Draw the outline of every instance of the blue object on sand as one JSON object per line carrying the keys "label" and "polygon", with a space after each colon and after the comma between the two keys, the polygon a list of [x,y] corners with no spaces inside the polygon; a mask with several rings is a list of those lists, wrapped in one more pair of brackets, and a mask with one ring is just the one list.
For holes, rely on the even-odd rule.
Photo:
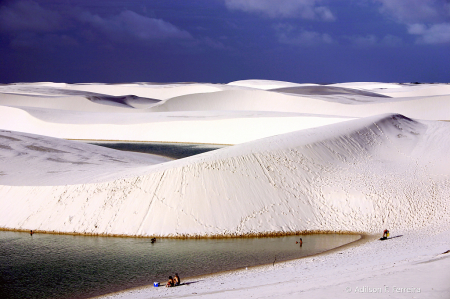
{"label": "blue object on sand", "polygon": [[159,287],[159,282],[154,282],[154,287]]}

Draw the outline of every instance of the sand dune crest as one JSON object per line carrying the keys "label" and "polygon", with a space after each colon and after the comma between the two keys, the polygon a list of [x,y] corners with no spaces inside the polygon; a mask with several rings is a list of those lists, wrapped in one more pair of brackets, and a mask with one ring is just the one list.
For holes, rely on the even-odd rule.
{"label": "sand dune crest", "polygon": [[[392,228],[403,229],[426,226],[432,218],[442,218],[445,214],[450,184],[447,168],[437,166],[444,157],[436,156],[422,163],[425,147],[432,147],[441,141],[439,136],[427,135],[430,128],[448,133],[450,126],[443,123],[423,123],[398,115],[384,115],[276,136],[167,163],[151,166],[146,173],[136,177],[125,176],[109,182],[62,186],[0,187],[1,205],[6,208],[13,198],[17,205],[33,207],[11,217],[10,212],[0,216],[2,227],[26,229],[31,228],[48,231],[150,236],[217,236],[255,235],[273,233],[290,233],[300,231],[351,231],[374,232],[387,225]],[[28,194],[41,193],[39,201]]]}

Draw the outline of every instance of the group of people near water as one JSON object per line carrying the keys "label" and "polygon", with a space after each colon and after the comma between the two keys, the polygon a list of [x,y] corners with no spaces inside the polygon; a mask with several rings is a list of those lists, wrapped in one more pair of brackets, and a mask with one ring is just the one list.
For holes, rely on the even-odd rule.
{"label": "group of people near water", "polygon": [[[169,279],[166,285],[166,287],[170,287],[179,286],[181,282],[180,278],[178,274],[179,273],[175,273],[174,277],[170,276],[169,275]],[[156,242],[156,238],[154,236],[151,240],[151,242],[152,244]]]}
{"label": "group of people near water", "polygon": [[175,273],[174,277],[170,276],[169,275],[169,279],[166,285],[166,287],[170,287],[179,286],[181,282],[180,278],[178,274],[179,273]]}

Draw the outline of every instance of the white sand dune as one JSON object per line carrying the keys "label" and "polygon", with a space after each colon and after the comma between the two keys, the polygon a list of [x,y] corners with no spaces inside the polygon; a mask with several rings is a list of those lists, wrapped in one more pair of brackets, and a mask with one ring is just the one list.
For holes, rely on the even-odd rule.
{"label": "white sand dune", "polygon": [[258,113],[252,114],[248,112],[244,113],[228,114],[217,112],[203,114],[199,113],[169,114],[164,113],[155,115],[143,114],[116,113],[112,114],[71,112],[43,109],[0,106],[0,112],[3,116],[0,120],[0,127],[7,130],[24,132],[66,139],[89,140],[130,141],[150,141],[223,144],[235,144],[302,129],[339,122],[350,118],[288,114]]}
{"label": "white sand dune", "polygon": [[232,86],[234,86],[250,88],[266,90],[270,89],[281,88],[295,87],[304,86],[315,86],[318,84],[302,84],[289,82],[270,80],[258,80],[254,79],[256,80],[241,80],[228,83],[227,85]]}
{"label": "white sand dune", "polygon": [[450,84],[415,84],[410,86],[399,89],[378,90],[378,93],[393,97],[398,97],[396,98],[405,97],[422,97],[439,96],[446,95],[450,94]]}
{"label": "white sand dune", "polygon": [[123,152],[73,141],[69,141],[36,135],[0,130],[0,158],[1,162],[0,179],[0,185],[63,185],[87,183],[98,181],[112,180],[130,172],[133,176],[141,169],[147,166],[170,161],[171,159],[154,155]]}
{"label": "white sand dune", "polygon": [[208,94],[200,94],[180,96],[163,101],[149,109],[154,112],[212,110],[243,110],[289,112],[316,114],[350,117],[364,117],[387,113],[399,113],[408,117],[431,120],[450,120],[450,95],[393,99],[376,96],[372,97],[353,95],[322,95],[320,99],[318,96],[303,96],[260,90],[227,90]]}
{"label": "white sand dune", "polygon": [[187,94],[204,93],[209,93],[223,90],[226,86],[214,84],[187,83],[183,84],[182,83],[172,84],[150,84],[142,83],[140,84],[77,84],[69,86],[72,89],[79,90],[102,93],[118,96],[125,95],[136,95],[136,96],[152,98],[162,100]]}
{"label": "white sand dune", "polygon": [[[117,96],[108,94],[95,93],[86,91],[80,91],[75,89],[59,88],[50,86],[8,85],[0,86],[0,92],[3,92],[3,96],[0,99],[0,104],[4,105],[26,107],[37,107],[55,109],[82,111],[109,111],[104,107],[85,102],[88,100],[92,102],[110,106],[116,106],[124,108],[140,108],[138,109],[148,108],[161,101],[151,98],[140,97],[133,95],[121,95]],[[111,112],[120,110],[108,110]]]}
{"label": "white sand dune", "polygon": [[228,88],[226,85],[204,84],[193,83],[191,84],[151,84],[141,83],[119,84],[103,84],[99,83],[79,84],[53,83],[18,83],[0,86],[0,92],[7,93],[21,93],[45,95],[52,94],[63,94],[79,92],[105,94],[115,96],[133,95],[146,98],[151,98],[161,100],[181,95],[199,93],[206,93],[218,91]]}
{"label": "white sand dune", "polygon": [[450,84],[446,83],[424,84],[416,84],[412,83],[408,84],[388,83],[366,82],[352,82],[350,83],[340,83],[327,85],[331,87],[335,87],[357,89],[364,91],[370,91],[392,97],[425,97],[429,96],[450,95]]}
{"label": "white sand dune", "polygon": [[90,95],[86,97],[94,103],[98,103],[106,105],[119,106],[124,106],[132,108],[145,109],[151,107],[161,101],[149,98],[144,98],[131,95],[121,96],[116,96],[94,95]]}
{"label": "white sand dune", "polygon": [[377,93],[365,91],[357,89],[348,88],[331,86],[318,85],[316,86],[302,86],[281,88],[271,89],[271,91],[284,92],[282,93],[305,95],[337,95],[341,94],[348,95],[360,95],[370,97],[389,97]]}
{"label": "white sand dune", "polygon": [[139,110],[130,108],[146,109],[161,101],[158,100],[127,95],[128,96],[113,96],[89,93],[82,95],[54,96],[31,95],[25,94],[4,94],[0,99],[0,105],[16,107],[32,107],[63,110],[74,111],[99,112],[124,112],[129,113],[142,112]]}
{"label": "white sand dune", "polygon": [[[178,290],[150,289],[123,294],[127,298],[197,295],[201,297],[279,297],[296,298],[300,296],[348,298],[347,286],[354,291],[356,286],[422,288],[425,297],[446,298],[450,295],[447,251],[450,240],[450,162],[448,158],[450,123],[439,120],[450,120],[450,92],[445,84],[400,84],[369,82],[343,83],[325,86],[261,80],[245,80],[227,84],[77,84],[45,83],[0,85],[0,228],[68,233],[145,236],[241,236],[304,232],[347,232],[376,233],[388,227],[394,235],[404,235],[386,242],[370,241],[361,246],[320,257],[219,276]],[[141,154],[118,152],[63,139],[194,142],[232,144],[236,145],[174,161]],[[405,293],[392,295],[403,299]],[[426,279],[416,273],[425,273]]]}
{"label": "white sand dune", "polygon": [[[386,115],[341,123],[272,137],[187,158],[148,167],[146,174],[135,177],[123,174],[123,178],[101,183],[63,186],[12,186],[0,189],[0,206],[8,206],[13,198],[16,206],[29,207],[12,219],[9,209],[3,209],[0,215],[1,227],[50,231],[149,236],[191,236],[240,235],[310,231],[343,231],[376,232],[387,226],[397,229],[413,228],[426,226],[429,220],[445,217],[450,194],[449,163],[442,137],[449,134],[450,124],[414,121],[399,115]],[[30,194],[41,194],[39,202]]]}
{"label": "white sand dune", "polygon": [[[247,80],[239,83],[265,88],[269,87],[292,86],[286,88],[309,90],[310,95],[303,95],[265,90],[241,86],[201,84],[170,84],[162,85],[140,84],[113,85],[101,84],[17,84],[0,86],[0,106],[5,117],[0,118],[0,128],[67,139],[92,139],[125,141],[188,142],[230,144],[235,144],[275,135],[329,124],[351,119],[387,113],[398,113],[412,118],[432,120],[450,120],[449,95],[440,90],[441,95],[391,98],[382,96],[380,91],[391,90],[402,90],[406,93],[417,86],[380,83],[356,83],[340,84],[348,87],[293,84],[276,81]],[[166,96],[173,90],[177,96],[159,101],[161,92],[167,91]],[[137,96],[143,89],[147,90],[146,97]],[[438,85],[428,84],[432,88],[442,88]],[[109,125],[114,125],[114,129],[108,129]]]}
{"label": "white sand dune", "polygon": [[403,88],[409,85],[396,83],[373,82],[346,82],[344,83],[339,83],[329,84],[329,86],[348,88],[366,90],[378,90],[389,89],[387,90],[394,89],[399,89]]}
{"label": "white sand dune", "polygon": [[[56,149],[39,159],[31,154],[27,160],[20,155],[31,149],[25,144],[15,149],[8,143],[3,144],[6,161],[1,168],[3,184],[13,186],[2,199],[5,204],[13,197],[21,198],[17,205],[28,205],[35,199],[27,195],[39,191],[43,196],[42,206],[53,206],[56,199],[68,193],[70,205],[57,205],[59,218],[51,209],[37,209],[43,212],[30,218],[29,211],[11,220],[6,208],[0,226],[8,228],[104,234],[178,236],[241,235],[304,231],[347,231],[374,232],[387,224],[400,228],[419,226],[426,222],[425,217],[437,217],[443,202],[434,200],[422,204],[418,198],[445,198],[448,191],[446,148],[447,123],[423,121],[426,119],[449,119],[448,95],[395,99],[379,96],[362,88],[378,89],[393,85],[397,89],[411,90],[417,86],[376,83],[355,83],[325,88],[312,84],[314,97],[303,96],[246,88],[183,95],[161,101],[151,108],[142,109],[128,105],[124,108],[89,100],[85,97],[69,95],[74,85],[48,84],[5,85],[0,100],[4,104],[19,106],[0,106],[0,125],[1,129],[67,139],[195,142],[241,145],[190,158],[152,166],[153,162],[127,156],[130,163],[105,163],[104,169],[98,170],[82,162],[90,160],[94,166],[102,164],[102,158],[88,159],[65,149],[64,139],[59,147],[56,140],[36,137],[42,147]],[[83,204],[85,210],[74,216],[72,211],[78,200],[93,197],[92,206]],[[350,101],[355,96],[368,97],[374,101],[356,105],[343,103],[341,96]],[[82,91],[88,95],[95,91],[106,95],[108,85],[86,84],[77,86],[103,89]],[[196,93],[203,84],[167,85],[187,94],[194,85]],[[124,87],[127,94],[133,87],[153,89],[153,85],[130,84]],[[15,87],[19,91],[41,92],[40,96],[11,94]],[[269,87],[270,81],[244,81],[248,85]],[[111,190],[130,189],[131,198],[116,195]],[[63,175],[52,175],[58,165],[66,165],[67,172]],[[112,209],[102,210],[110,200],[121,202]],[[125,106],[127,96],[111,95],[114,100],[119,97]],[[288,88],[300,89],[306,87],[285,83]],[[102,151],[86,148],[93,156]],[[135,214],[132,221],[126,221],[131,210]],[[35,163],[31,171],[26,167],[31,161]],[[282,82],[273,82],[272,86],[283,86]],[[67,216],[77,220],[67,223]],[[87,214],[92,221],[84,221]],[[393,210],[385,211],[387,204]],[[138,102],[143,98],[131,97]],[[419,211],[412,209],[424,205]],[[399,217],[386,217],[393,213]],[[387,112],[402,113],[382,115]],[[412,114],[417,120],[408,119]],[[443,88],[434,84],[431,88]]]}

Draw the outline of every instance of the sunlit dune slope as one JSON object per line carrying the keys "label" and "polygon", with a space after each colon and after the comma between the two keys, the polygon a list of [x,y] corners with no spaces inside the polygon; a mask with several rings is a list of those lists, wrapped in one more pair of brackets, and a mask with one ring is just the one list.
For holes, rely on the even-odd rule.
{"label": "sunlit dune slope", "polygon": [[170,161],[171,159],[154,155],[124,152],[78,142],[65,140],[30,134],[0,130],[0,185],[62,185],[88,183],[99,181],[111,180],[123,176],[126,172],[136,176],[136,171],[151,165]]}
{"label": "sunlit dune slope", "polygon": [[[442,122],[419,121],[395,114],[390,114],[343,122],[332,125],[275,136],[175,161],[149,166],[145,174],[124,173],[122,177],[112,180],[74,185],[46,186],[1,186],[0,191],[0,226],[5,228],[41,230],[45,231],[150,236],[224,236],[251,235],[305,231],[345,231],[374,232],[388,226],[392,229],[409,229],[426,226],[447,216],[450,193],[450,161],[446,159],[450,133],[450,125]],[[45,166],[46,161],[36,164]]]}

